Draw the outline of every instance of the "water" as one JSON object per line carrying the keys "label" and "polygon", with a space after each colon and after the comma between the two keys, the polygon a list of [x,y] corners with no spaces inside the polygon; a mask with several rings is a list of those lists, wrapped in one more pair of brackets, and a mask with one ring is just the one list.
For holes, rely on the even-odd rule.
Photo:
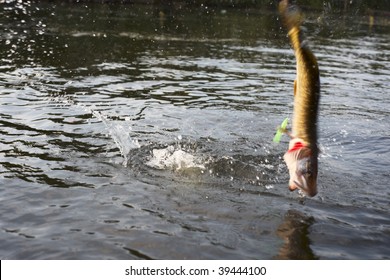
{"label": "water", "polygon": [[321,73],[322,91],[319,122],[321,147],[318,196],[309,199],[287,190],[288,172],[282,157],[287,148],[287,138],[278,145],[271,143],[276,126],[292,113],[292,85],[295,74],[294,57],[276,14],[253,11],[218,10],[212,12],[180,10],[175,18],[160,15],[151,7],[45,3],[33,4],[28,1],[0,1],[0,51],[1,55],[0,78],[0,258],[5,259],[371,259],[390,259],[389,185],[390,173],[389,91],[390,87],[390,30],[384,19],[369,27],[367,18],[359,16],[340,16],[329,11],[320,15],[309,14],[306,23],[308,39],[319,61]]}

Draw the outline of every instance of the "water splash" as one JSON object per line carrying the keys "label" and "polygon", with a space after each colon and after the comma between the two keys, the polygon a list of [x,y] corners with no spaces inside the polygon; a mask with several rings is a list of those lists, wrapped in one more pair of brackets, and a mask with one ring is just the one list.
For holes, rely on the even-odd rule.
{"label": "water splash", "polygon": [[167,169],[175,171],[183,171],[191,169],[196,169],[202,171],[204,171],[206,168],[203,163],[204,160],[188,152],[183,150],[180,146],[170,145],[168,147],[160,149],[152,149],[152,156],[146,164],[151,167],[158,169]]}
{"label": "water splash", "polygon": [[131,150],[136,149],[141,147],[137,139],[133,139],[130,134],[132,128],[128,123],[118,122],[109,119],[109,116],[107,116],[92,106],[88,106],[84,104],[80,104],[72,100],[66,99],[60,96],[50,98],[50,100],[55,102],[64,104],[68,106],[79,108],[88,113],[103,123],[108,132],[109,137],[112,139],[119,150],[123,159],[122,165],[126,167],[128,162],[128,156]]}
{"label": "water splash", "polygon": [[120,123],[115,123],[111,121],[104,115],[100,112],[96,110],[89,107],[86,107],[83,105],[84,108],[104,124],[110,136],[114,141],[124,159],[122,165],[126,167],[128,162],[128,155],[132,149],[140,148],[140,145],[137,139],[134,139],[130,136],[131,126],[126,126]]}

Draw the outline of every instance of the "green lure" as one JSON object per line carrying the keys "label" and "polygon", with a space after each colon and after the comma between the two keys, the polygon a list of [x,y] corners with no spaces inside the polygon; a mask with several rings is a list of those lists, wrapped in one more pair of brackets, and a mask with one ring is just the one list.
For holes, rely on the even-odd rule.
{"label": "green lure", "polygon": [[280,142],[282,134],[286,132],[286,128],[288,123],[288,120],[290,119],[286,118],[284,120],[278,128],[275,135],[273,139],[273,142],[278,143]]}

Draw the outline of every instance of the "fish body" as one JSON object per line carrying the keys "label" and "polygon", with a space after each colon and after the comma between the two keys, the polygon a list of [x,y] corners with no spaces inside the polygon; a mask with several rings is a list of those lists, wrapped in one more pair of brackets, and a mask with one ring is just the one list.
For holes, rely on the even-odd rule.
{"label": "fish body", "polygon": [[297,75],[294,84],[294,105],[292,125],[292,130],[290,134],[289,150],[284,154],[284,159],[288,167],[290,176],[289,187],[290,190],[299,189],[309,196],[315,196],[317,192],[318,156],[317,133],[317,121],[320,93],[320,78],[318,64],[316,58],[303,40],[301,28],[302,18],[301,12],[294,7],[289,5],[287,0],[279,2],[279,10],[283,20],[288,30],[288,34],[296,57],[296,67]]}

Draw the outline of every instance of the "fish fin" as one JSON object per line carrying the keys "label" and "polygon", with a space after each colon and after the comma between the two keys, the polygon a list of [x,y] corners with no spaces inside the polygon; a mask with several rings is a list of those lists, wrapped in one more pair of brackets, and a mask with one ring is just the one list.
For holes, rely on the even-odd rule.
{"label": "fish fin", "polygon": [[297,88],[297,81],[295,78],[294,83],[294,98],[296,96]]}
{"label": "fish fin", "polygon": [[290,174],[290,178],[293,174],[292,172],[296,170],[297,159],[298,159],[302,148],[304,148],[304,145],[302,141],[298,138],[294,138],[290,141],[289,146],[289,150],[285,153],[283,158],[287,165],[290,172]]}
{"label": "fish fin", "polygon": [[287,151],[284,155],[284,159],[288,167],[289,166],[290,166],[292,162],[297,160],[299,156],[300,150],[301,149],[294,149],[296,150]]}
{"label": "fish fin", "polygon": [[279,3],[279,11],[282,16],[284,23],[287,27],[290,30],[294,28],[299,28],[303,20],[303,16],[301,11],[300,10],[296,5],[290,4],[288,0],[284,0]]}
{"label": "fish fin", "polygon": [[288,151],[286,152],[283,157],[286,164],[288,168],[290,177],[290,181],[289,185],[291,186],[293,185],[293,181],[295,177],[295,172],[297,165],[297,159],[299,155],[300,151],[300,149],[296,149],[298,150]]}
{"label": "fish fin", "polygon": [[282,17],[285,26],[287,27],[289,36],[294,50],[301,48],[302,39],[301,36],[301,32],[300,27],[303,21],[303,14],[297,6],[290,4],[288,0],[284,0],[279,3],[279,11]]}

